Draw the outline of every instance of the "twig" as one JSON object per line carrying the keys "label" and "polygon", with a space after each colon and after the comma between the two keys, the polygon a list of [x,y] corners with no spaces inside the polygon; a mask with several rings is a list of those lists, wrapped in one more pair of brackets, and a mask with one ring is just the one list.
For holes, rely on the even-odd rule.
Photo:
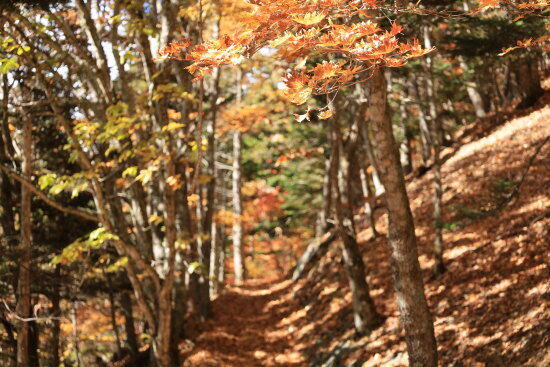
{"label": "twig", "polygon": [[37,312],[38,309],[35,306],[34,315],[35,317],[24,318],[20,316],[14,311],[12,311],[4,299],[2,301],[7,311],[9,316],[23,322],[42,321],[47,321],[56,319],[59,320],[63,318],[59,317],[49,316],[45,317],[38,317]]}

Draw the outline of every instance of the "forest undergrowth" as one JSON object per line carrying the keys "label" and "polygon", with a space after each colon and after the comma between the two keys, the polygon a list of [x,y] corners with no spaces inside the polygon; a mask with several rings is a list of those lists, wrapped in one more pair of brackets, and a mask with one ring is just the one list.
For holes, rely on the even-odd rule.
{"label": "forest undergrowth", "polygon": [[[550,169],[549,159],[550,113],[548,92],[536,107],[508,115],[509,120],[502,123],[497,116],[488,116],[475,125],[475,129],[459,131],[458,143],[443,150],[444,203],[446,207],[444,220],[445,260],[448,269],[442,276],[432,277],[433,264],[430,189],[431,171],[419,177],[409,174],[407,187],[414,216],[428,303],[433,314],[441,366],[508,366],[549,366],[550,354],[547,347],[550,342],[549,279]],[[377,308],[386,318],[384,324],[367,336],[359,337],[354,333],[351,297],[342,263],[339,241],[333,243],[327,254],[310,268],[299,282],[293,283],[287,277],[249,280],[242,287],[229,287],[213,303],[214,317],[202,325],[195,335],[180,346],[185,366],[408,366],[404,335],[400,328],[396,301],[391,278],[390,251],[386,243],[386,215],[381,207],[376,212],[377,227],[382,235],[374,238],[359,212],[357,223],[364,228],[358,235],[368,274],[368,280]]]}

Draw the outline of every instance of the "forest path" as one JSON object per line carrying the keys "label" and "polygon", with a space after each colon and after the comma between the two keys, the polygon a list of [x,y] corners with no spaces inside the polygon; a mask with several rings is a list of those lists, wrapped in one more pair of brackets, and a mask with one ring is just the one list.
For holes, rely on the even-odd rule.
{"label": "forest path", "polygon": [[194,342],[192,355],[184,353],[185,366],[233,366],[237,367],[270,366],[299,366],[304,365],[305,359],[300,353],[295,351],[296,344],[292,337],[292,326],[284,319],[294,311],[290,302],[292,281],[283,279],[273,279],[271,280],[250,280],[240,287],[228,287],[213,303],[213,309],[214,317],[201,326],[202,333]]}
{"label": "forest path", "polygon": [[[457,146],[444,149],[445,163],[443,167],[445,212],[444,221],[451,227],[444,231],[446,273],[436,279],[431,276],[433,261],[433,239],[431,171],[420,177],[409,177],[408,191],[414,216],[419,250],[419,261],[424,273],[426,297],[432,311],[441,364],[450,367],[475,366],[550,367],[549,333],[550,325],[549,249],[548,234],[550,230],[550,142],[545,143],[550,135],[550,94],[541,106],[509,116],[504,123],[488,118],[465,128]],[[213,302],[214,318],[198,326],[193,348],[182,351],[183,367],[322,366],[403,367],[408,365],[404,336],[400,328],[390,266],[390,253],[384,236],[373,239],[369,228],[358,234],[376,307],[386,318],[385,324],[369,335],[357,339],[354,334],[351,298],[337,245],[333,246],[308,274],[295,284],[285,279],[251,280],[241,287],[229,287]],[[377,211],[377,229],[383,234],[387,233],[387,223],[383,211]],[[499,210],[498,206],[522,179],[517,196]],[[357,216],[359,227],[366,228],[363,217]],[[540,152],[532,159],[540,146]]]}

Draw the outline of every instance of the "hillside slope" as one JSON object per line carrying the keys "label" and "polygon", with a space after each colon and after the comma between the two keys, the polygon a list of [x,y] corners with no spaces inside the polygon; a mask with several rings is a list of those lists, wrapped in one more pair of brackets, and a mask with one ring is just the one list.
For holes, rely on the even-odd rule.
{"label": "hillside slope", "polygon": [[[550,366],[549,270],[550,186],[550,141],[534,156],[534,152],[550,135],[550,109],[549,105],[495,127],[487,119],[486,126],[493,131],[480,139],[472,131],[462,136],[463,145],[442,152],[447,159],[443,168],[446,230],[444,234],[447,273],[436,279],[432,278],[431,173],[415,179],[408,186],[419,240],[420,262],[425,272],[426,293],[432,310],[442,366]],[[392,287],[388,248],[384,238],[373,239],[369,230],[363,230],[359,237],[369,273],[368,279],[377,307],[387,318],[385,324],[367,337],[354,338],[350,295],[337,244],[333,244],[328,254],[311,269],[306,277],[294,285],[289,280],[251,281],[241,288],[230,288],[214,302],[215,318],[203,325],[202,333],[181,351],[187,366],[407,366],[404,338],[399,326],[395,295]],[[384,210],[378,210],[377,226],[382,234],[386,232]],[[503,204],[523,176],[523,181],[516,195],[507,204]]]}

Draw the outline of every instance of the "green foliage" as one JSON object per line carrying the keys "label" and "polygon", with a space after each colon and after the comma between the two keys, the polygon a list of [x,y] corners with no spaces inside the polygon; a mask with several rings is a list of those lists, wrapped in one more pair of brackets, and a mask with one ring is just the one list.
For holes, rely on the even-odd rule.
{"label": "green foliage", "polygon": [[81,259],[85,256],[86,253],[92,250],[100,248],[106,241],[118,240],[118,236],[115,235],[106,231],[104,227],[100,227],[87,234],[89,235],[78,239],[63,249],[62,254],[55,256],[52,260],[52,264],[69,264]]}
{"label": "green foliage", "polygon": [[40,189],[43,190],[49,188],[48,192],[52,195],[58,195],[65,191],[71,193],[71,198],[75,198],[82,192],[86,191],[89,186],[89,179],[87,178],[88,174],[78,173],[68,177],[68,175],[60,176],[54,173],[50,173],[39,177],[38,182]]}
{"label": "green foliage", "polygon": [[0,59],[0,74],[6,74],[19,66],[19,64],[17,60],[17,57],[12,57],[10,58],[6,58]]}

